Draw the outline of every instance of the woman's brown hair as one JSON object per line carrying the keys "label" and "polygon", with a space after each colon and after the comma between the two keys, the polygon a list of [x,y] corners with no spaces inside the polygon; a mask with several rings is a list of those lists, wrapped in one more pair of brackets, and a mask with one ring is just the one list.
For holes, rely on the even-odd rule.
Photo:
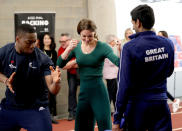
{"label": "woman's brown hair", "polygon": [[82,30],[89,30],[93,32],[97,32],[96,31],[97,28],[94,22],[88,19],[82,19],[78,24],[77,29],[77,33],[80,34]]}

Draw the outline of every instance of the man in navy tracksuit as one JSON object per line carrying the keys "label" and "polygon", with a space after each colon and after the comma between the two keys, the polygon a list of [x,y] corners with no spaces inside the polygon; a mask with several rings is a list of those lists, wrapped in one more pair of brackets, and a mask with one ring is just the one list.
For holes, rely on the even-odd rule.
{"label": "man in navy tracksuit", "polygon": [[29,25],[25,24],[18,27],[16,34],[16,43],[8,44],[1,48],[0,49],[0,82],[2,82],[7,86],[6,90],[5,97],[0,104],[0,131],[20,131],[20,128],[23,128],[29,131],[52,131],[51,119],[50,114],[48,108],[48,89],[52,94],[57,94],[60,89],[60,70],[57,66],[55,71],[52,66],[53,64],[49,57],[37,48],[35,46],[36,38],[36,33],[33,27]]}
{"label": "man in navy tracksuit", "polygon": [[170,40],[156,35],[154,32],[150,31],[154,24],[155,20],[154,16],[153,9],[147,5],[139,5],[131,11],[131,14],[133,27],[136,32],[137,33],[129,37],[133,40],[125,44],[123,48],[118,77],[118,87],[116,106],[116,111],[114,115],[114,120],[113,131],[119,131],[120,127],[121,119],[125,118],[129,131],[172,131],[171,116],[169,108],[167,102],[167,97],[166,93],[167,89],[166,87],[167,81],[166,79],[173,73],[174,67],[174,48],[172,43]]}

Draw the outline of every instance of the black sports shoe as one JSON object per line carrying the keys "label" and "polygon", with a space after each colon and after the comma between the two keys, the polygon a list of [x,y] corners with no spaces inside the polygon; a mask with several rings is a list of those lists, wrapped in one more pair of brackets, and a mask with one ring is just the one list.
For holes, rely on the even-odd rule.
{"label": "black sports shoe", "polygon": [[69,113],[68,120],[69,121],[71,121],[75,119],[74,115],[71,113]]}
{"label": "black sports shoe", "polygon": [[60,123],[56,120],[52,118],[53,119],[51,119],[53,124],[58,124]]}

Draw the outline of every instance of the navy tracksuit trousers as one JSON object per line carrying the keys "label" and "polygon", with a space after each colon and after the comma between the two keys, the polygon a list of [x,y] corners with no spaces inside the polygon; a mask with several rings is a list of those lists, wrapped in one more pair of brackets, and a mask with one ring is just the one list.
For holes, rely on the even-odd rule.
{"label": "navy tracksuit trousers", "polygon": [[46,108],[40,107],[42,108],[36,109],[31,109],[21,110],[17,110],[5,109],[0,106],[0,131],[20,131],[21,128],[23,128],[29,131],[52,131],[52,126],[50,114],[48,107]]}
{"label": "navy tracksuit trousers", "polygon": [[131,131],[168,131],[172,131],[171,114],[169,107],[166,100],[142,100],[138,101],[129,101],[125,114],[126,119],[128,126],[128,130]]}

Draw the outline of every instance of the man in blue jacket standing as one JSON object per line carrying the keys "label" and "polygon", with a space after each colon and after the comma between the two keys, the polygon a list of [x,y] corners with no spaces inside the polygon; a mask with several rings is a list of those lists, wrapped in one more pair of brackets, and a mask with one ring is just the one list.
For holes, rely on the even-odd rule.
{"label": "man in blue jacket standing", "polygon": [[158,36],[151,30],[155,22],[155,19],[153,10],[150,6],[146,5],[139,5],[131,11],[133,29],[137,32],[129,38],[133,39],[126,44],[125,44],[123,48],[118,77],[119,86],[117,94],[116,107],[116,111],[114,115],[114,120],[113,131],[120,131],[120,124],[122,119],[124,118],[127,125],[129,131],[172,131],[171,116],[168,104],[167,103],[167,97],[166,93],[167,89],[167,77],[171,76],[173,72],[174,68],[174,48],[172,42],[168,39]]}

